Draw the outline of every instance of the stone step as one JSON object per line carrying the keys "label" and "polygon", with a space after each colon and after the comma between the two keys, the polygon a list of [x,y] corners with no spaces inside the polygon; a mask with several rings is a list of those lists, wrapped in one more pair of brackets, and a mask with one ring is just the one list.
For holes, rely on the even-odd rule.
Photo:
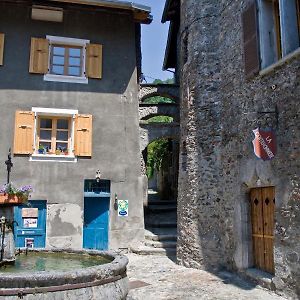
{"label": "stone step", "polygon": [[137,247],[132,247],[131,250],[133,253],[141,255],[163,255],[172,256],[176,256],[176,249],[174,248],[156,248],[145,246],[141,246]]}
{"label": "stone step", "polygon": [[175,211],[177,210],[177,206],[175,205],[151,205],[153,204],[149,205],[145,208],[145,210],[153,212],[162,212],[171,211]]}
{"label": "stone step", "polygon": [[177,238],[177,228],[147,228],[149,229],[145,229],[145,236],[150,236],[148,237],[155,236],[173,236]]}
{"label": "stone step", "polygon": [[168,221],[173,220],[177,220],[177,215],[176,211],[149,211],[145,214],[145,218],[149,219],[154,218],[152,219],[158,220],[158,219],[163,221],[168,220]]}
{"label": "stone step", "polygon": [[177,235],[153,235],[155,234],[149,235],[145,234],[145,239],[151,241],[177,241]]}
{"label": "stone step", "polygon": [[177,201],[171,200],[148,200],[148,206],[151,205],[173,205],[177,206]]}
{"label": "stone step", "polygon": [[146,220],[145,225],[145,226],[147,229],[150,228],[177,228],[177,222],[173,221],[162,221],[148,220],[148,223]]}
{"label": "stone step", "polygon": [[177,242],[175,241],[166,240],[161,242],[159,241],[154,241],[146,240],[145,242],[145,246],[157,248],[164,248],[162,249],[169,248],[174,248],[176,249]]}

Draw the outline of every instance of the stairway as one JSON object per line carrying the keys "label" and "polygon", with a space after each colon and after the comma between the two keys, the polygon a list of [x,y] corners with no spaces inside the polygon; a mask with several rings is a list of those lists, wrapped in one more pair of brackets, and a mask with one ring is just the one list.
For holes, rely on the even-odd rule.
{"label": "stairway", "polygon": [[132,248],[132,252],[142,255],[159,255],[176,256],[177,230],[177,202],[170,200],[160,200],[155,197],[149,197],[148,201],[148,205],[144,208],[145,216],[145,244],[137,248]]}

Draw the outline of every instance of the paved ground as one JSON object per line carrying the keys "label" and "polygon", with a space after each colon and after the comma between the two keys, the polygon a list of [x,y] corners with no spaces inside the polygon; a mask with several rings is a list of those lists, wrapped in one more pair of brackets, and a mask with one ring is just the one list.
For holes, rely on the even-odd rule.
{"label": "paved ground", "polygon": [[204,271],[186,268],[177,265],[167,257],[161,256],[139,256],[135,254],[128,254],[129,261],[128,274],[132,289],[130,291],[127,299],[130,300],[186,300],[204,299],[227,300],[245,300],[247,299],[256,300],[260,299],[265,300],[277,300],[285,298],[276,295],[267,290],[263,289],[241,279],[234,274],[227,272],[221,272],[218,276]]}

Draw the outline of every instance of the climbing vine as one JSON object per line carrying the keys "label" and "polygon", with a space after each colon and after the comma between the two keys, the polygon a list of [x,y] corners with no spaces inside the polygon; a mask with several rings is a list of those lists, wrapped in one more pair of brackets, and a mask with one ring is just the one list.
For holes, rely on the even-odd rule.
{"label": "climbing vine", "polygon": [[147,175],[148,179],[152,178],[155,170],[158,171],[161,169],[162,163],[168,152],[168,140],[166,139],[160,139],[162,140],[155,141],[151,143],[148,145],[147,166]]}

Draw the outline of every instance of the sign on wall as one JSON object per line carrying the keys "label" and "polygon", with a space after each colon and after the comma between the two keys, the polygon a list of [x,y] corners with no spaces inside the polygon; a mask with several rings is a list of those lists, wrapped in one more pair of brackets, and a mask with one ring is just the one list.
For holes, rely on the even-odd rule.
{"label": "sign on wall", "polygon": [[122,216],[123,217],[128,216],[128,208],[129,204],[127,203],[130,201],[126,200],[118,200],[118,216]]}
{"label": "sign on wall", "polygon": [[22,208],[22,217],[25,218],[38,218],[38,208]]}
{"label": "sign on wall", "polygon": [[23,245],[27,248],[34,248],[34,238],[25,238],[25,245]]}
{"label": "sign on wall", "polygon": [[275,134],[271,129],[269,130],[265,130],[258,128],[256,128],[253,132],[255,136],[254,140],[252,141],[254,149],[254,152],[257,157],[265,161],[266,160],[270,160],[274,158],[276,154],[276,141]]}
{"label": "sign on wall", "polygon": [[38,226],[38,219],[36,218],[23,218],[23,227],[26,228],[37,228]]}

